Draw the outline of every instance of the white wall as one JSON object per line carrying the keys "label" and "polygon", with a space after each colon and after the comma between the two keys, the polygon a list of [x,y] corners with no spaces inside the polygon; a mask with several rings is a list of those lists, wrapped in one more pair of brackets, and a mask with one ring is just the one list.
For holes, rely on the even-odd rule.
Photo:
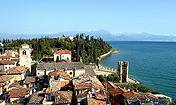
{"label": "white wall", "polygon": [[[69,58],[67,59],[71,61],[71,54],[58,54],[54,54],[54,61],[58,60],[57,59],[57,55],[59,58],[59,60],[65,59]],[[61,55],[61,58],[63,59],[60,59],[60,55]]]}

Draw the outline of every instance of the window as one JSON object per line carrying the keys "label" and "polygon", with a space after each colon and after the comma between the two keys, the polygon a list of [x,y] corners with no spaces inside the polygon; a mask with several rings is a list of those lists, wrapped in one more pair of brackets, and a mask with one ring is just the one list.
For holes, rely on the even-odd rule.
{"label": "window", "polygon": [[72,75],[72,72],[70,72],[70,75]]}
{"label": "window", "polygon": [[24,56],[25,54],[26,56],[26,51],[25,50],[22,52]]}
{"label": "window", "polygon": [[4,68],[7,69],[7,67]]}
{"label": "window", "polygon": [[47,94],[47,101],[50,101],[51,99],[51,94]]}

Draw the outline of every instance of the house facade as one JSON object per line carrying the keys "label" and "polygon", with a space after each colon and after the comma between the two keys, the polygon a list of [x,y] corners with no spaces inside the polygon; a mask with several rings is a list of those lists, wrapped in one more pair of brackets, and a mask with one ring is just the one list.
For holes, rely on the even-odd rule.
{"label": "house facade", "polygon": [[67,50],[62,50],[62,49],[54,53],[54,60],[55,62],[58,58],[59,62],[61,60],[65,60],[63,59],[68,60],[71,62],[71,51]]}
{"label": "house facade", "polygon": [[17,62],[13,61],[0,61],[0,73],[7,71],[7,70],[12,68],[16,66],[17,64]]}
{"label": "house facade", "polygon": [[14,76],[14,80],[19,81],[24,80],[29,74],[30,76],[30,73],[29,68],[22,66],[18,66],[11,68],[6,71],[1,73],[0,75],[6,76],[4,75],[13,76]]}

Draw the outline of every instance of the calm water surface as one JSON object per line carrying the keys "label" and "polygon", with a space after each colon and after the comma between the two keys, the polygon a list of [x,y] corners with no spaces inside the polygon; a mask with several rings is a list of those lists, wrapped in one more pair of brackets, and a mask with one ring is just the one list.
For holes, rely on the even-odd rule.
{"label": "calm water surface", "polygon": [[173,100],[176,100],[176,42],[144,42],[116,41],[107,41],[112,47],[118,49],[119,53],[117,54],[111,54],[100,61],[101,64],[106,67],[110,67],[117,68],[117,62],[120,61],[129,61],[130,66],[129,67],[129,76],[130,76],[142,82],[142,84],[154,89],[159,92],[163,94],[167,95],[173,98]]}

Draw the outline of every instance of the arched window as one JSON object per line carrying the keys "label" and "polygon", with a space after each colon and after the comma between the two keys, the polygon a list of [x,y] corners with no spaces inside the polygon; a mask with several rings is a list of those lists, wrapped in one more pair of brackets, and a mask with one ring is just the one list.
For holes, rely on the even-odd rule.
{"label": "arched window", "polygon": [[25,50],[22,52],[24,56],[25,54],[26,56],[26,51]]}

